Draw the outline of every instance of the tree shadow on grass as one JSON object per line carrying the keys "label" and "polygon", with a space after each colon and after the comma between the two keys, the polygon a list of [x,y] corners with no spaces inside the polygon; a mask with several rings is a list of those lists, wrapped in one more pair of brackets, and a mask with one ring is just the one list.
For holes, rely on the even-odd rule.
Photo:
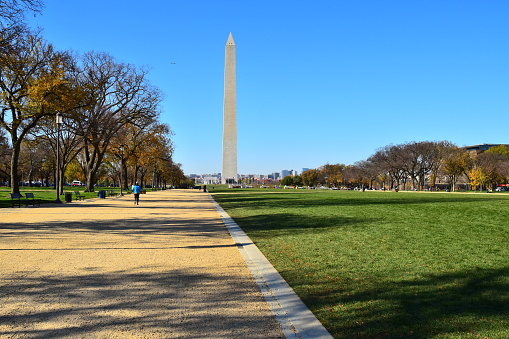
{"label": "tree shadow on grass", "polygon": [[288,213],[277,213],[273,214],[264,214],[244,217],[236,217],[235,221],[245,232],[256,235],[261,231],[276,231],[277,235],[281,236],[288,235],[293,235],[301,233],[312,233],[325,231],[330,228],[337,229],[351,227],[363,227],[368,224],[378,220],[377,218],[365,217],[322,216],[311,216],[299,215]]}
{"label": "tree shadow on grass", "polygon": [[[300,296],[307,305],[315,312],[335,338],[431,338],[449,335],[456,337],[476,336],[494,338],[509,338],[509,267],[498,269],[485,269],[467,270],[459,272],[431,274],[415,280],[399,281],[381,280],[361,283],[352,281],[342,289],[333,289],[324,282],[317,282],[323,286],[316,289],[327,291],[322,294],[317,293],[309,294],[301,291]],[[298,290],[303,290],[298,286],[293,286]]]}
{"label": "tree shadow on grass", "polygon": [[[476,268],[426,275],[416,279],[401,280],[401,275],[373,277],[367,271],[365,277],[354,279],[334,275],[334,266],[320,267],[328,274],[316,273],[321,279],[305,278],[306,267],[280,272],[331,333],[337,338],[407,338],[470,337],[509,338],[509,268]],[[415,194],[399,195],[395,193],[365,195],[358,194],[336,196],[324,195],[324,199],[312,199],[304,195],[295,193],[286,195],[277,194],[260,196],[248,195],[230,198],[223,196],[218,199],[222,206],[235,212],[236,208],[254,209],[258,215],[233,218],[249,234],[259,238],[304,233],[328,232],[332,228],[346,228],[357,229],[370,225],[388,222],[383,217],[365,216],[362,209],[356,209],[355,217],[344,215],[306,215],[298,210],[309,207],[330,207],[380,205],[397,209],[397,205],[410,204],[422,205],[431,204],[447,207],[453,204],[459,206],[481,202],[507,201],[506,197],[496,198],[485,196]],[[271,208],[280,209],[286,213],[272,213]]]}
{"label": "tree shadow on grass", "polygon": [[214,198],[224,209],[235,208],[248,208],[253,209],[278,208],[350,206],[385,205],[432,204],[435,203],[445,203],[449,204],[458,203],[467,203],[488,201],[492,201],[497,198],[507,200],[504,196],[450,195],[427,194],[383,193],[377,193],[343,192],[336,195],[332,194],[320,194],[278,193],[262,195],[260,194],[237,194],[233,196],[223,195],[215,195]]}

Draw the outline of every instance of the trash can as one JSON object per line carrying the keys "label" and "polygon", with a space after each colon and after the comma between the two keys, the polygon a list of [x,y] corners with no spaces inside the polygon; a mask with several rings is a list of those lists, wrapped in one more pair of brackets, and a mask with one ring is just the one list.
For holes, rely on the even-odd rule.
{"label": "trash can", "polygon": [[104,198],[102,199],[106,198],[106,191],[102,190],[101,190],[99,191],[98,192],[98,197],[100,198]]}
{"label": "trash can", "polygon": [[65,202],[67,203],[72,202],[72,192],[64,192],[65,198]]}

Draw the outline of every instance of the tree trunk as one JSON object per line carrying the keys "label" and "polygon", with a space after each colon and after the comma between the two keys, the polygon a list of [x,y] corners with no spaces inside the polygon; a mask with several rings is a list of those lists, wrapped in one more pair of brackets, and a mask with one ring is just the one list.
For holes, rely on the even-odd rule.
{"label": "tree trunk", "polygon": [[28,187],[32,187],[33,177],[33,168],[31,163],[30,165],[30,169],[28,175]]}
{"label": "tree trunk", "polygon": [[137,165],[135,167],[133,182],[134,184],[137,181],[139,180],[137,180],[140,167],[141,166]]}
{"label": "tree trunk", "polygon": [[94,174],[91,170],[86,177],[86,192],[94,192],[95,176],[95,172]]}
{"label": "tree trunk", "polygon": [[20,193],[19,186],[18,166],[18,162],[20,153],[20,143],[16,141],[13,145],[11,160],[11,193]]}
{"label": "tree trunk", "polygon": [[94,192],[94,186],[96,182],[96,176],[98,169],[100,165],[100,160],[98,160],[99,156],[96,145],[95,145],[91,155],[87,147],[84,148],[85,156],[85,163],[84,167],[85,171],[84,171],[86,182],[86,192]]}
{"label": "tree trunk", "polygon": [[140,184],[143,188],[145,185],[144,186],[145,182],[145,174],[144,171],[141,175],[140,182]]}
{"label": "tree trunk", "polygon": [[123,164],[121,169],[122,171],[122,177],[123,183],[121,183],[121,184],[125,190],[128,190],[128,181],[127,168],[126,164],[122,161]]}

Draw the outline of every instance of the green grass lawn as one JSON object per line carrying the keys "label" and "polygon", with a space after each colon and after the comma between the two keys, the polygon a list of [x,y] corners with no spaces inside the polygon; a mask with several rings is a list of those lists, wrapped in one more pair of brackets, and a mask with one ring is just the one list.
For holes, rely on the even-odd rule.
{"label": "green grass lawn", "polygon": [[[41,199],[41,204],[54,202],[56,198],[56,193],[53,188],[43,187],[20,187],[20,193],[24,196],[24,192],[30,192],[34,193],[35,199]],[[73,195],[73,201],[75,200],[74,193],[76,191],[80,191],[81,195],[85,195],[85,199],[92,198],[96,198],[98,195],[98,191],[102,189],[107,190],[113,190],[119,194],[119,188],[96,188],[96,192],[84,192],[85,187],[73,187],[67,186],[64,188],[64,192],[71,192]],[[11,207],[10,191],[10,187],[0,187],[0,208]],[[65,196],[61,194],[60,199],[61,201],[65,201]]]}
{"label": "green grass lawn", "polygon": [[246,232],[307,305],[335,338],[509,338],[509,196],[502,194],[460,194],[452,193],[328,191],[294,190],[223,190],[219,188],[214,191],[214,198]]}

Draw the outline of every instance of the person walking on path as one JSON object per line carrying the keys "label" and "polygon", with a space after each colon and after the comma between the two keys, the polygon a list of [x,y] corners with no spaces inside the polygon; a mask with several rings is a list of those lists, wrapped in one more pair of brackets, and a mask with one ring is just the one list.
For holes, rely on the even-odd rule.
{"label": "person walking on path", "polygon": [[137,181],[132,187],[133,195],[134,193],[135,204],[138,205],[139,203],[139,197],[141,192],[141,188],[138,183]]}

